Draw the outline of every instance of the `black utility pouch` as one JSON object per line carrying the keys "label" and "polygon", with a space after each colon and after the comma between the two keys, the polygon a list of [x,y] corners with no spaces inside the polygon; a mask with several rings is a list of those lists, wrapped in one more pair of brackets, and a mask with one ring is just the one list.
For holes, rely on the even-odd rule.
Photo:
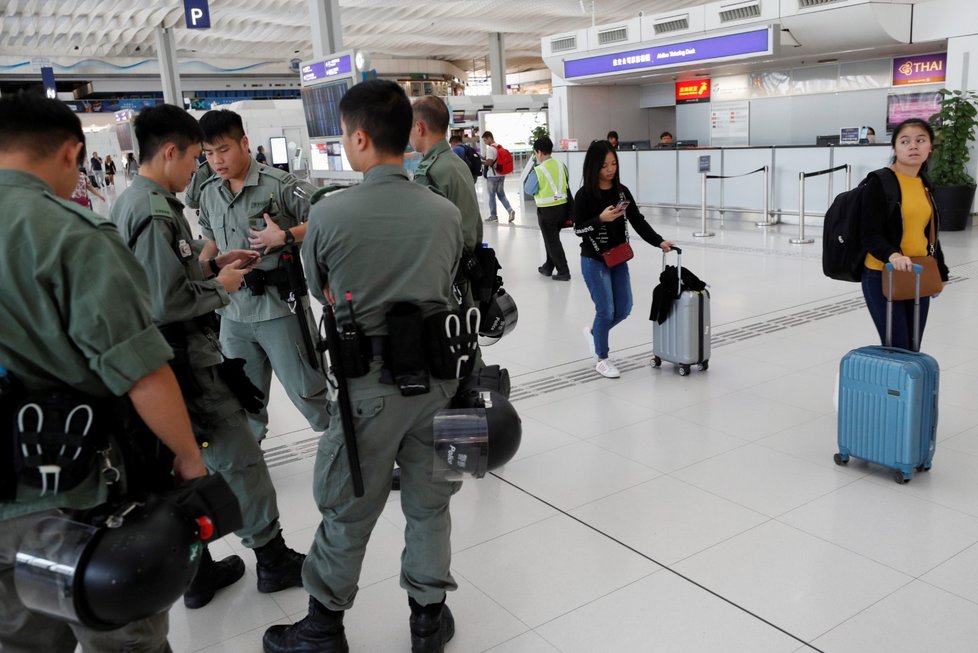
{"label": "black utility pouch", "polygon": [[68,392],[51,392],[27,396],[15,409],[13,416],[13,457],[15,474],[19,482],[42,490],[42,495],[55,495],[74,488],[89,476],[95,465],[98,452],[107,446],[108,438],[104,419],[102,401],[81,394]]}
{"label": "black utility pouch", "polygon": [[404,302],[400,302],[393,305],[386,315],[389,336],[387,350],[385,354],[385,363],[403,396],[412,396],[430,392],[430,381],[424,354],[424,323],[419,306]]}
{"label": "black utility pouch", "polygon": [[476,260],[479,270],[478,281],[473,280],[473,294],[476,300],[482,303],[490,301],[496,290],[502,282],[497,273],[501,268],[493,249],[485,246],[475,250],[473,255]]}
{"label": "black utility pouch", "polygon": [[244,275],[244,281],[245,285],[249,290],[252,296],[259,296],[265,294],[266,280],[266,270],[254,269]]}
{"label": "black utility pouch", "polygon": [[369,372],[370,364],[373,354],[370,338],[364,335],[359,327],[349,323],[342,326],[339,336],[339,354],[344,375],[348,378],[360,378]]}
{"label": "black utility pouch", "polygon": [[463,378],[471,374],[476,356],[478,333],[470,330],[472,325],[466,325],[459,313],[444,311],[432,315],[424,319],[424,350],[430,372],[434,377],[442,379],[454,379]]}
{"label": "black utility pouch", "polygon": [[238,358],[227,358],[218,365],[218,374],[232,392],[238,399],[244,409],[253,414],[259,414],[264,406],[265,395],[258,387],[253,384],[244,370],[246,360]]}

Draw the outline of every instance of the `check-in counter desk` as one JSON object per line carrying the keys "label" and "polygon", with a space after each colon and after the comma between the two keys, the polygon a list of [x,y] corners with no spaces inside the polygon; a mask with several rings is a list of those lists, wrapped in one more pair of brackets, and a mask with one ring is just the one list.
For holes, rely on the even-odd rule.
{"label": "check-in counter desk", "polygon": [[[702,175],[699,171],[700,157],[710,156],[710,174],[735,178],[707,180],[707,217],[735,220],[763,221],[764,173],[733,177],[769,166],[769,210],[771,220],[797,224],[799,215],[800,173],[810,173],[847,164],[851,166],[851,182],[854,187],[871,171],[888,164],[891,150],[888,144],[842,146],[782,146],[645,150],[618,152],[621,182],[631,190],[647,216],[659,215],[693,217],[701,216]],[[846,189],[846,172],[842,171],[807,178],[805,182],[805,206],[806,224],[821,225],[822,218],[835,195]],[[571,188],[577,190],[581,184],[585,151],[556,151],[553,156],[568,166]]]}

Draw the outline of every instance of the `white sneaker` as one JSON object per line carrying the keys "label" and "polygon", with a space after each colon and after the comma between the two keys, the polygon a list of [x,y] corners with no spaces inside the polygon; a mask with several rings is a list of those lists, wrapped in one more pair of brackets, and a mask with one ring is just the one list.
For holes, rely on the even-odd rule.
{"label": "white sneaker", "polygon": [[597,372],[606,378],[620,378],[620,372],[609,359],[600,359],[597,363],[595,368]]}
{"label": "white sneaker", "polygon": [[587,344],[588,350],[592,357],[596,357],[596,353],[593,336],[590,325],[583,328],[583,333]]}
{"label": "white sneaker", "polygon": [[514,209],[510,209],[508,210],[509,218],[509,222],[511,223],[515,221],[515,211]]}

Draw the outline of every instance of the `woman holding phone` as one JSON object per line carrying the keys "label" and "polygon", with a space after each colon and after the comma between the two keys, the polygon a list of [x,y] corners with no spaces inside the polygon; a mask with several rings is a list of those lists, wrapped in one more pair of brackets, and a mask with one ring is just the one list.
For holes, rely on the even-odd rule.
{"label": "woman holding phone", "polygon": [[628,240],[628,223],[642,239],[666,252],[672,250],[672,244],[661,237],[649,224],[638,210],[631,192],[620,182],[617,153],[609,141],[594,141],[586,153],[583,168],[583,184],[575,195],[574,210],[574,232],[582,238],[581,249],[582,274],[595,306],[596,313],[592,324],[583,330],[591,352],[597,359],[595,370],[605,378],[619,378],[620,373],[609,358],[609,331],[629,315],[632,307],[632,296],[627,261],[632,255]]}

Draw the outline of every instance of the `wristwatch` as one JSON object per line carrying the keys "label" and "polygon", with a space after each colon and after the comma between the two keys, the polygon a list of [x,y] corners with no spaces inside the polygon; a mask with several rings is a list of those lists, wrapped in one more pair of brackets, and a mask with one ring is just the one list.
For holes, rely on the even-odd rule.
{"label": "wristwatch", "polygon": [[284,245],[290,245],[295,243],[295,237],[290,228],[283,231],[285,235]]}

